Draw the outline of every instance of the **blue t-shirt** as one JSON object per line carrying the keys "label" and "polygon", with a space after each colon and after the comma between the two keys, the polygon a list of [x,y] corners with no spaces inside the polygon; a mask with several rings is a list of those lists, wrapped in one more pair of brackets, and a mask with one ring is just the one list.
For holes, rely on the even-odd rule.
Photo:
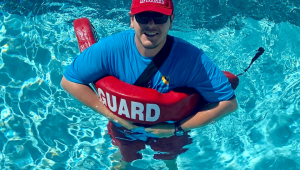
{"label": "blue t-shirt", "polygon": [[[209,102],[217,102],[230,99],[235,94],[227,78],[217,66],[206,56],[202,50],[181,39],[174,37],[174,43],[170,54],[153,78],[150,82],[150,87],[157,90],[162,93],[168,92],[177,87],[190,87],[196,89]],[[96,81],[106,76],[110,75],[114,76],[120,80],[133,85],[148,65],[152,61],[153,57],[145,57],[140,54],[135,43],[135,34],[134,30],[129,30],[102,39],[97,43],[85,50],[78,56],[74,60],[72,64],[67,68],[64,74],[65,78],[70,81],[81,84],[88,84]],[[168,83],[165,81],[162,79],[167,79]]]}

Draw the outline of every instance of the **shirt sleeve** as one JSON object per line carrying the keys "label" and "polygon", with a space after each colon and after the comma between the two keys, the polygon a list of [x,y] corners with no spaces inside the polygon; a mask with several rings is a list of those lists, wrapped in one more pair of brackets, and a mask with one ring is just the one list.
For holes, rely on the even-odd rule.
{"label": "shirt sleeve", "polygon": [[218,102],[228,100],[234,96],[234,92],[228,79],[220,69],[209,59],[205,53],[201,52],[198,58],[197,58],[199,65],[197,65],[197,66],[193,72],[192,81],[190,81],[188,86],[195,88],[208,102]]}
{"label": "shirt sleeve", "polygon": [[72,63],[69,65],[64,73],[64,77],[68,80],[75,83],[82,84],[88,84],[94,82],[103,77],[107,75],[108,75],[107,64],[107,59],[110,54],[106,52],[105,48],[108,48],[106,44],[107,44],[106,40],[102,38],[102,40],[95,44],[94,44],[85,50],[78,56],[74,59]]}

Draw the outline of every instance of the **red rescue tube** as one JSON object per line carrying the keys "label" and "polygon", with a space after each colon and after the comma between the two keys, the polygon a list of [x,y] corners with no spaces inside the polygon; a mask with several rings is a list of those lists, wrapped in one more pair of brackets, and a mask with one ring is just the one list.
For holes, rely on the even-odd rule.
{"label": "red rescue tube", "polygon": [[[111,75],[98,80],[95,85],[101,101],[116,115],[130,121],[143,124],[155,124],[167,121],[178,121],[183,119],[192,113],[195,107],[197,106],[206,104],[207,102],[203,100],[202,96],[194,90],[190,90],[183,92],[173,90],[167,93],[161,93],[153,89],[135,86],[121,81]],[[81,52],[96,42],[90,22],[87,18],[83,18],[74,20],[74,28],[78,41],[80,52]],[[239,83],[238,77],[231,73],[226,71],[223,71],[231,84],[233,89],[236,89]]]}
{"label": "red rescue tube", "polygon": [[239,83],[239,78],[235,75],[227,71],[223,71],[223,72],[228,79],[231,84],[231,85],[234,90],[238,87]]}
{"label": "red rescue tube", "polygon": [[101,100],[113,113],[123,118],[137,123],[146,124],[154,124],[167,121],[178,121],[183,119],[189,115],[193,110],[196,106],[199,100],[199,93],[193,90],[189,92],[179,92],[171,91],[167,93],[161,93],[154,89],[147,88],[135,86],[121,81],[113,76],[108,76],[97,81],[95,85]]}
{"label": "red rescue tube", "polygon": [[82,18],[74,20],[73,24],[74,26],[74,30],[77,38],[80,51],[81,52],[83,51],[95,43],[96,43],[95,36],[93,33],[91,25],[89,21],[89,19],[85,18]]}

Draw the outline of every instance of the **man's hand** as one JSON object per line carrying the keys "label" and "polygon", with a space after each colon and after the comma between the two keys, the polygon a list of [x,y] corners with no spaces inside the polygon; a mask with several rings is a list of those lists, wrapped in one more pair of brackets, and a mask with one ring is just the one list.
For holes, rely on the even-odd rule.
{"label": "man's hand", "polygon": [[145,128],[145,131],[151,134],[155,135],[159,138],[165,138],[173,136],[175,131],[175,124],[173,123],[161,123],[147,128]]}

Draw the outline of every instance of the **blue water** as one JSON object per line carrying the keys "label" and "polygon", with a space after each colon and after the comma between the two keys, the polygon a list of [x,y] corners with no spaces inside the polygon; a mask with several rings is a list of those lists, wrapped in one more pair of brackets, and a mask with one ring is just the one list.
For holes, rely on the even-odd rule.
{"label": "blue water", "polygon": [[[170,34],[182,38],[203,49],[210,58],[223,70],[237,74],[246,69],[259,46],[264,47],[266,51],[240,79],[240,84],[236,91],[239,108],[236,112],[216,123],[191,131],[194,143],[188,146],[189,150],[178,157],[177,161],[179,169],[186,170],[273,170],[300,169],[300,44],[300,2],[296,0],[266,0],[260,1],[244,0],[193,0],[187,1],[175,0],[175,22]],[[6,0],[0,2],[0,108],[1,115],[0,128],[0,169],[109,169],[119,164],[121,156],[111,142],[106,129],[107,120],[75,100],[60,87],[60,80],[65,69],[79,52],[72,24],[73,20],[80,17],[88,17],[96,28],[100,38],[125,30],[130,29],[128,15],[131,0],[93,1],[16,1]],[[135,169],[151,169],[160,170],[167,169],[163,161],[152,159],[154,151],[147,147],[142,153],[144,158],[133,162],[131,166]]]}

